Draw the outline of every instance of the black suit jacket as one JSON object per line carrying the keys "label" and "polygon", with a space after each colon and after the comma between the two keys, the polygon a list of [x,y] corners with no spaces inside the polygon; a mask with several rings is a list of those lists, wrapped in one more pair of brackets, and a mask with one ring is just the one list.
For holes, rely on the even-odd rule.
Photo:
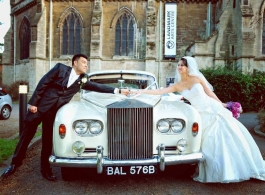
{"label": "black suit jacket", "polygon": [[[72,67],[70,67],[60,63],[57,63],[49,72],[45,74],[39,82],[33,94],[28,103],[32,105],[37,107],[39,112],[43,113],[52,108],[56,110],[56,111],[62,106],[69,102],[76,93],[80,90],[81,80],[84,74],[80,75],[78,79],[69,87],[67,89],[67,85],[71,71]],[[114,88],[104,85],[88,81],[82,85],[82,89],[106,93],[114,93]]]}

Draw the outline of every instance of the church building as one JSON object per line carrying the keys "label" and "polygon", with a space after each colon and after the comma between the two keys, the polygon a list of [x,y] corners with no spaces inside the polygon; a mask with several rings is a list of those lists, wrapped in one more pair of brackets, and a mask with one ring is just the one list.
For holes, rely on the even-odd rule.
{"label": "church building", "polygon": [[256,70],[265,71],[265,0],[260,0],[10,0],[11,12],[10,16],[11,26],[4,38],[4,48],[2,65],[3,77],[3,84],[10,84],[18,80],[26,80],[29,84],[29,93],[32,93],[41,77],[53,67],[58,62],[71,66],[71,57],[77,53],[82,53],[88,56],[89,72],[104,70],[122,69],[131,70],[141,70],[150,72],[156,75],[160,87],[166,87],[168,78],[174,77],[179,58],[186,55],[195,57],[200,68],[213,67],[229,63],[246,73]]}

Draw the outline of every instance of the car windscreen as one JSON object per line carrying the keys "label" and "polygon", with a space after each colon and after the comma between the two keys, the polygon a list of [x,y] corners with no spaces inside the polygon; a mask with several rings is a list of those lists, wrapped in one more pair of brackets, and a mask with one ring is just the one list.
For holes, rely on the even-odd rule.
{"label": "car windscreen", "polygon": [[142,74],[122,73],[117,73],[113,74],[100,74],[94,75],[89,78],[90,81],[102,84],[107,84],[105,85],[111,86],[115,88],[120,88],[139,89],[144,89],[146,88],[153,89],[157,88],[157,86],[155,82],[155,78],[153,76]]}

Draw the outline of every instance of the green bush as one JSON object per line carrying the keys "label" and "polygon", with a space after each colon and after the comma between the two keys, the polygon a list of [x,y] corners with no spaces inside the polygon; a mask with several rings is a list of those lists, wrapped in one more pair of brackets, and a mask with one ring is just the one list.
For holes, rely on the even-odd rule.
{"label": "green bush", "polygon": [[265,109],[261,109],[258,113],[257,115],[260,127],[260,131],[264,133],[265,133]]}
{"label": "green bush", "polygon": [[255,110],[259,110],[263,108],[265,108],[265,72],[261,72],[257,71],[253,73],[252,78],[252,85],[253,87],[250,94],[253,100],[251,103],[254,104]]}
{"label": "green bush", "polygon": [[234,70],[228,69],[224,67],[219,67],[215,68],[210,68],[202,70],[201,71],[205,76],[209,82],[213,85],[214,91],[219,98],[222,102],[226,102],[231,101],[240,102],[243,108],[244,112],[249,111],[258,111],[262,108],[264,108],[265,80],[265,72],[255,72],[252,74],[242,74],[241,71]]}

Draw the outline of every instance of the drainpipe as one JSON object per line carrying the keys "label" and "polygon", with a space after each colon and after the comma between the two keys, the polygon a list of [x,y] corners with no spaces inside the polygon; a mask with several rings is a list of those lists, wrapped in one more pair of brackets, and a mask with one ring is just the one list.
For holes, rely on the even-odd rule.
{"label": "drainpipe", "polygon": [[50,12],[49,21],[50,19],[49,24],[49,69],[51,69],[51,68],[52,64],[51,66],[52,51],[52,13],[53,11],[52,0],[50,0]]}
{"label": "drainpipe", "polygon": [[206,28],[206,33],[207,39],[211,34],[211,13],[212,15],[211,11],[212,13],[211,6],[211,2],[209,2],[207,8],[207,13]]}
{"label": "drainpipe", "polygon": [[14,71],[14,75],[13,80],[15,84],[16,80],[16,22],[15,13],[13,16],[13,23],[14,35],[13,33],[14,39],[14,43],[13,48],[14,46],[13,57],[13,63]]}
{"label": "drainpipe", "polygon": [[158,82],[159,82],[158,86],[160,86],[162,82],[160,80],[160,71],[162,55],[162,42],[161,38],[162,34],[162,11],[163,13],[162,8],[162,1],[160,1],[159,10],[159,37],[158,35],[159,39],[159,43],[158,48],[159,46],[158,53]]}

